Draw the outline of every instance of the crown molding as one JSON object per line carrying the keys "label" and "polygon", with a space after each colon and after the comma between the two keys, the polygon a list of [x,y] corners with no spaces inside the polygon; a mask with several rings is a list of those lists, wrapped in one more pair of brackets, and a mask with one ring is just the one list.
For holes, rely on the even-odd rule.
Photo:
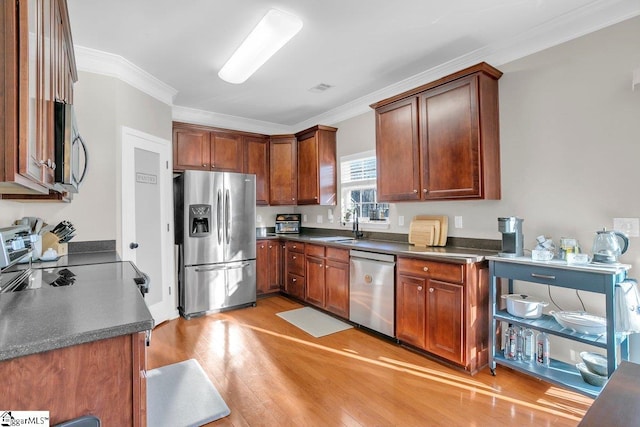
{"label": "crown molding", "polygon": [[269,135],[294,133],[301,129],[293,130],[293,127],[235,116],[228,115],[207,111],[174,105],[172,108],[172,119],[175,121],[218,127],[226,129],[257,133]]}
{"label": "crown molding", "polygon": [[74,46],[77,68],[82,71],[113,77],[125,82],[164,103],[171,106],[178,91],[155,77],[121,56],[85,47],[76,45]]}

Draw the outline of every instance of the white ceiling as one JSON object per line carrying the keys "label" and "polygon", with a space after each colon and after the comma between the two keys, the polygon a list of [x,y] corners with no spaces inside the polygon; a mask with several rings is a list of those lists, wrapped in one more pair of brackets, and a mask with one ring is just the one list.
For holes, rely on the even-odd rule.
{"label": "white ceiling", "polygon": [[[244,119],[276,128],[297,130],[319,123],[327,124],[367,110],[367,105],[478,62],[486,61],[495,66],[640,14],[640,0],[349,0],[276,0],[272,2],[257,0],[67,0],[75,45],[121,56],[176,90],[173,101],[174,111],[205,112]],[[258,21],[272,7],[295,14],[305,22],[302,31],[242,85],[234,85],[221,80],[216,73]],[[330,90],[314,94],[308,90],[321,83],[331,85]]]}

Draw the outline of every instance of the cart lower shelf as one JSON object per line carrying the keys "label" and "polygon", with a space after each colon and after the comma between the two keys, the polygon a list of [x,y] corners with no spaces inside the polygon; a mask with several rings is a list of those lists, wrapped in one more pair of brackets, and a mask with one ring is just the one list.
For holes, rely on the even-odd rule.
{"label": "cart lower shelf", "polygon": [[[549,367],[540,366],[535,363],[535,361],[529,362],[509,360],[502,355],[496,354],[494,358],[495,364],[500,364],[521,372],[562,387],[567,388],[594,398],[599,395],[603,387],[594,386],[585,382],[575,366],[555,359],[551,359]],[[495,373],[495,367],[491,371]]]}

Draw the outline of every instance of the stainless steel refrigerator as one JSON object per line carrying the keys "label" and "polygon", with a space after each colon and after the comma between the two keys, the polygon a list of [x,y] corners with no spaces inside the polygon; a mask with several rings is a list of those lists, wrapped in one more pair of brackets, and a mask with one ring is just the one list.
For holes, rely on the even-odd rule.
{"label": "stainless steel refrigerator", "polygon": [[255,175],[221,172],[187,171],[174,178],[175,228],[175,241],[178,246],[178,282],[180,314],[187,319],[209,312],[256,304],[256,242],[255,219],[256,213],[255,196]]}

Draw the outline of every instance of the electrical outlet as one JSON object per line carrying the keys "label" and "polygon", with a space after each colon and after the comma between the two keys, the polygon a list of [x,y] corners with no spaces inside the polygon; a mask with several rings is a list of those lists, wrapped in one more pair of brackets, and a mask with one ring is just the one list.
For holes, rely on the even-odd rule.
{"label": "electrical outlet", "polygon": [[317,222],[318,224],[322,224],[323,222],[323,216],[321,215],[317,215]]}
{"label": "electrical outlet", "polygon": [[625,233],[629,237],[640,237],[640,218],[613,218],[613,225],[614,230],[619,231]]}
{"label": "electrical outlet", "polygon": [[454,216],[454,224],[455,228],[463,228],[463,220],[462,216]]}
{"label": "electrical outlet", "polygon": [[333,215],[333,211],[332,209],[328,209],[328,213],[327,217],[329,222],[332,223],[333,223],[334,218]]}
{"label": "electrical outlet", "polygon": [[262,216],[258,214],[256,217],[256,222],[258,223],[262,223]]}
{"label": "electrical outlet", "polygon": [[400,226],[404,226],[404,216],[398,216],[398,225]]}
{"label": "electrical outlet", "polygon": [[303,214],[303,222],[307,222],[308,221],[307,216],[307,214]]}

